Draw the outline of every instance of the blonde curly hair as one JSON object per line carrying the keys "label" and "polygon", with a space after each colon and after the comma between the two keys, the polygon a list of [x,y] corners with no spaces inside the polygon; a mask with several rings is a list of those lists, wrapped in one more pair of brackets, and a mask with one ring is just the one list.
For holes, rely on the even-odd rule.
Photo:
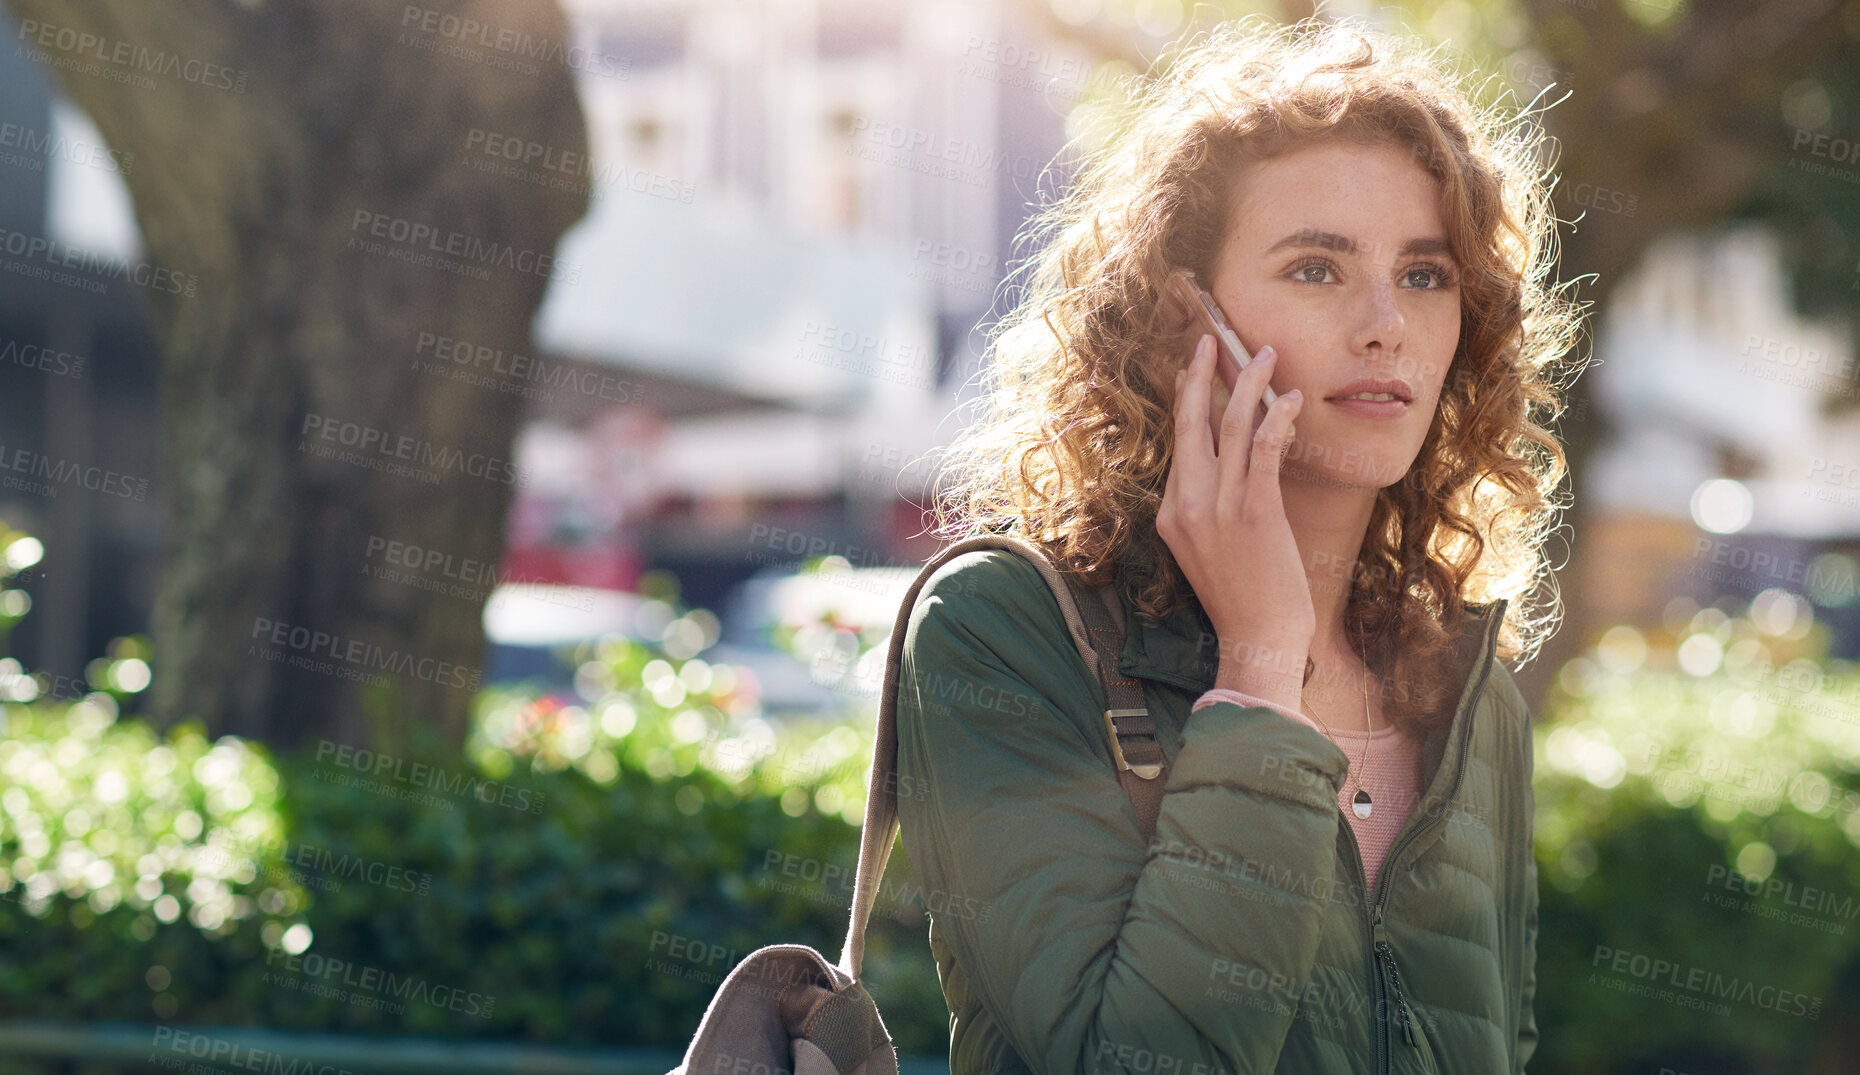
{"label": "blonde curly hair", "polygon": [[1527,110],[1483,109],[1434,51],[1407,40],[1315,20],[1278,28],[1249,18],[1186,40],[1114,106],[1112,136],[1082,149],[1078,176],[1064,196],[1041,210],[1022,237],[1039,251],[1016,271],[1023,293],[991,334],[978,417],[946,451],[935,489],[936,532],[945,538],[1006,531],[1040,543],[1063,565],[1095,584],[1128,570],[1141,614],[1161,620],[1184,599],[1186,582],[1155,527],[1173,449],[1172,380],[1189,356],[1171,345],[1188,326],[1165,296],[1168,274],[1182,266],[1208,280],[1230,217],[1233,182],[1241,168],[1321,137],[1408,147],[1438,183],[1449,243],[1461,269],[1462,330],[1430,430],[1407,477],[1381,490],[1351,579],[1345,627],[1366,642],[1365,663],[1404,688],[1385,695],[1387,716],[1399,725],[1422,726],[1447,718],[1452,663],[1441,659],[1469,604],[1512,598],[1498,642],[1503,659],[1529,658],[1552,627],[1553,616],[1517,600],[1547,578],[1555,586],[1542,550],[1561,504],[1553,496],[1567,469],[1562,447],[1544,426],[1563,410],[1552,371],[1575,341],[1582,310],[1549,280],[1557,244],[1544,137]]}

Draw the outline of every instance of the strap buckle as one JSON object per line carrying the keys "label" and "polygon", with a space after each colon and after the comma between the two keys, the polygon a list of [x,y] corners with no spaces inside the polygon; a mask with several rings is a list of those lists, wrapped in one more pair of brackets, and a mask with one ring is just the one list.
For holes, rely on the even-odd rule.
{"label": "strap buckle", "polygon": [[1134,717],[1147,719],[1149,715],[1147,708],[1106,709],[1104,717],[1116,764],[1120,771],[1131,771],[1144,780],[1154,780],[1163,772],[1163,765],[1159,763],[1132,764],[1126,758],[1122,744],[1122,734],[1118,730],[1116,722],[1118,718]]}

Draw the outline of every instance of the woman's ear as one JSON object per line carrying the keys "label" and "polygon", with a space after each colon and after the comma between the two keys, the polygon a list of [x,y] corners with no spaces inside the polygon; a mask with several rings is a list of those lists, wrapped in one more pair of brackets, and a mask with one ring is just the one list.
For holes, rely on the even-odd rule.
{"label": "woman's ear", "polygon": [[1185,368],[1193,357],[1196,345],[1203,332],[1200,319],[1185,303],[1174,282],[1174,268],[1163,280],[1159,292],[1157,323],[1161,340],[1170,342],[1163,344],[1176,363],[1172,368]]}
{"label": "woman's ear", "polygon": [[1165,333],[1172,335],[1186,334],[1194,319],[1192,313],[1182,302],[1175,288],[1169,281],[1173,279],[1172,275],[1166,278],[1159,290],[1158,313],[1160,323]]}

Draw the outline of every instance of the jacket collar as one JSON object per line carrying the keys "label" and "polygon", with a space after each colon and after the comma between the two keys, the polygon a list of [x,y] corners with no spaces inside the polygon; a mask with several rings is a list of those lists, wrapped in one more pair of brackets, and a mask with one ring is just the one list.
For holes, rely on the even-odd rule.
{"label": "jacket collar", "polygon": [[[1180,687],[1198,695],[1213,686],[1218,663],[1217,640],[1204,610],[1191,593],[1160,623],[1135,613],[1126,617],[1127,629],[1118,667],[1123,673]],[[1494,655],[1494,638],[1510,599],[1500,598],[1484,604],[1469,603],[1456,640],[1461,696],[1468,684],[1479,681]],[[1126,610],[1136,608],[1127,571],[1118,582]]]}
{"label": "jacket collar", "polygon": [[[1479,694],[1484,693],[1495,656],[1495,641],[1510,599],[1500,598],[1484,604],[1468,603],[1453,648],[1458,687],[1452,720],[1430,726],[1421,739],[1422,795],[1415,812],[1424,818],[1441,814],[1459,790],[1465,744],[1471,739]],[[1192,594],[1160,624],[1140,615],[1126,614],[1126,638],[1118,666],[1125,674],[1182,687],[1197,696],[1213,686],[1217,662],[1215,635],[1203,610]],[[1158,735],[1167,759],[1172,761],[1181,744],[1181,729],[1168,719],[1157,722]],[[1126,571],[1118,583],[1126,611],[1136,608]]]}

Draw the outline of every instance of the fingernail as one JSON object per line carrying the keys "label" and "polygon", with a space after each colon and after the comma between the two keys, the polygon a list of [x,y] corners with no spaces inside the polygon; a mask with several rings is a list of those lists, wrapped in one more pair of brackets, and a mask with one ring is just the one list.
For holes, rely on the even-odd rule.
{"label": "fingernail", "polygon": [[1256,361],[1267,362],[1271,361],[1276,358],[1277,352],[1269,345],[1260,348],[1255,357]]}
{"label": "fingernail", "polygon": [[1300,389],[1293,389],[1283,394],[1283,398],[1290,399],[1298,399],[1303,398]]}

